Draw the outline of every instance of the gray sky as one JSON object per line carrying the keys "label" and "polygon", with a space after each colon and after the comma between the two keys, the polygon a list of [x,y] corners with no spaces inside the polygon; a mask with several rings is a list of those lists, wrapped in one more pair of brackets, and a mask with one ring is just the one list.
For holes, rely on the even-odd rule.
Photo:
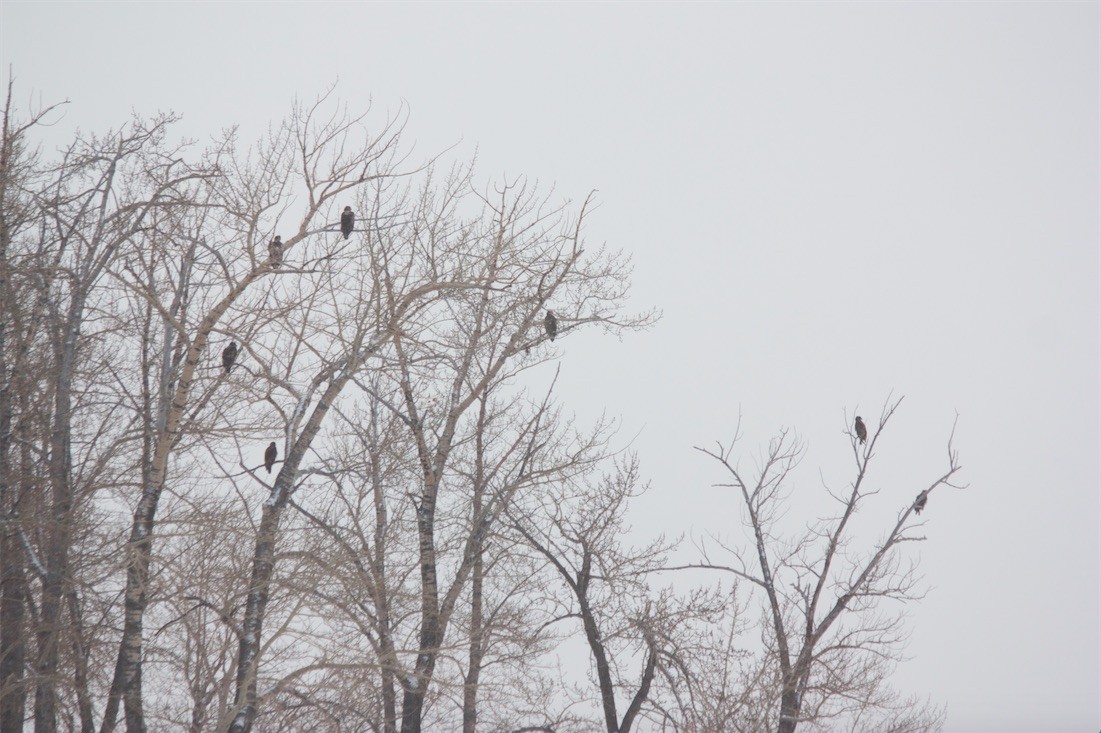
{"label": "gray sky", "polygon": [[606,409],[633,436],[654,487],[634,518],[637,531],[739,532],[737,505],[709,484],[720,477],[690,446],[729,438],[742,411],[747,460],[780,426],[794,426],[809,445],[795,495],[848,481],[851,455],[843,433],[845,408],[875,417],[890,392],[907,397],[880,453],[879,504],[890,515],[943,469],[945,443],[958,410],[957,441],[970,490],[935,494],[920,555],[931,594],[911,610],[912,640],[896,686],[949,704],[948,732],[1095,731],[1101,728],[1101,555],[1099,213],[1099,3],[589,5],[384,5],[349,3],[31,3],[0,2],[0,59],[14,70],[18,102],[72,100],[56,134],[120,125],[130,113],[175,109],[193,137],[239,123],[247,139],[287,113],[294,95],[310,99],[334,82],[351,107],[412,108],[408,132],[424,156],[460,140],[459,157],[478,152],[483,177],[526,174],[575,199],[600,189],[588,239],[632,251],[636,267],[634,304],[662,308],[665,318],[651,331],[604,344],[595,333],[563,341],[563,399],[586,420]]}

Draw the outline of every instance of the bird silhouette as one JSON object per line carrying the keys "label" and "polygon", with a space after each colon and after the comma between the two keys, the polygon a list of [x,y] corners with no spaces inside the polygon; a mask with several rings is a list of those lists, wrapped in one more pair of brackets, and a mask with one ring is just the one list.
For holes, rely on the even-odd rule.
{"label": "bird silhouette", "polygon": [[272,441],[267,448],[264,455],[264,463],[266,471],[270,474],[278,456],[278,451],[276,442]]}
{"label": "bird silhouette", "polygon": [[283,244],[281,241],[281,237],[276,235],[269,245],[269,256],[270,262],[274,265],[279,265],[283,259]]}
{"label": "bird silhouette", "polygon": [[350,206],[345,206],[340,221],[341,231],[343,235],[344,239],[348,239],[354,230],[355,224],[355,215]]}
{"label": "bird silhouette", "polygon": [[922,511],[926,506],[927,502],[927,491],[922,491],[916,498],[914,504],[914,509],[916,513],[920,515]]}
{"label": "bird silhouette", "polygon": [[230,345],[225,348],[222,353],[222,363],[227,374],[229,374],[237,356],[238,352],[238,348],[235,341],[231,341]]}
{"label": "bird silhouette", "polygon": [[861,417],[857,416],[855,419],[855,430],[860,443],[861,444],[865,444],[867,437],[867,429]]}
{"label": "bird silhouette", "polygon": [[544,322],[545,330],[551,341],[554,341],[558,330],[557,319],[551,310],[547,310]]}

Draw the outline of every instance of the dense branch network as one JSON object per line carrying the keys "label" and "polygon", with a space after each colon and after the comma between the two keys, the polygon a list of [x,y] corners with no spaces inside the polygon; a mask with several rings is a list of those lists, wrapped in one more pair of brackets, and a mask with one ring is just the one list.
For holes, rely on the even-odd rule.
{"label": "dense branch network", "polygon": [[[401,139],[406,115],[349,114],[328,95],[293,107],[288,117],[249,147],[231,130],[205,144],[173,142],[175,116],[142,117],[103,135],[78,137],[49,161],[33,147],[52,107],[17,121],[9,87],[0,153],[0,729],[111,731],[489,731],[794,730],[795,724],[849,719],[932,730],[937,712],[905,715],[885,684],[905,629],[881,604],[921,596],[905,552],[960,469],[950,442],[948,469],[901,502],[896,522],[861,552],[852,517],[873,494],[867,478],[898,402],[887,404],[876,426],[857,417],[850,431],[855,478],[833,495],[839,512],[782,541],[785,487],[803,451],[790,432],[773,439],[758,473],[742,473],[732,444],[703,449],[740,500],[749,544],[702,548],[700,559],[674,565],[679,539],[630,540],[630,507],[647,488],[638,457],[619,450],[612,424],[578,425],[557,402],[556,389],[572,337],[586,329],[616,334],[649,326],[656,314],[627,312],[631,260],[620,252],[587,246],[583,235],[594,204],[555,201],[523,178],[481,185],[471,163],[415,162]],[[560,655],[577,640],[586,668],[572,671]],[[759,631],[748,620],[755,601],[765,612]]]}

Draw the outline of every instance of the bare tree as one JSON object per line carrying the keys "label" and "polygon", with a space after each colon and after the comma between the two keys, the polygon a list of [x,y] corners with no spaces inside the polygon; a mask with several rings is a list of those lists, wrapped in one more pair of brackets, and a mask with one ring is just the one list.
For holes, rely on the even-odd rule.
{"label": "bare tree", "polygon": [[[275,548],[282,512],[288,505],[302,461],[320,430],[324,419],[344,388],[371,357],[375,355],[402,326],[404,319],[418,310],[418,302],[437,291],[439,286],[433,284],[412,288],[392,304],[392,312],[382,314],[370,307],[358,308],[360,318],[348,319],[355,325],[345,352],[322,367],[296,403],[288,427],[287,454],[264,507],[257,535],[252,574],[239,646],[236,703],[238,711],[227,729],[236,733],[250,730],[257,712],[257,676],[262,630],[275,562]],[[360,306],[372,304],[370,300],[359,300]]]}
{"label": "bare tree", "polygon": [[[23,209],[34,217],[36,226],[5,229],[6,264],[20,263],[10,273],[33,288],[28,311],[10,321],[38,330],[48,339],[38,370],[26,380],[30,389],[50,396],[50,412],[42,415],[41,434],[49,439],[38,444],[35,460],[47,468],[49,498],[42,497],[34,529],[21,544],[42,587],[36,609],[35,730],[55,731],[58,714],[59,661],[64,640],[71,638],[74,644],[81,729],[91,728],[91,705],[85,694],[80,602],[73,586],[69,557],[79,537],[77,519],[102,482],[103,471],[121,445],[122,412],[99,397],[109,352],[105,345],[113,338],[111,327],[100,320],[101,284],[111,263],[145,226],[155,209],[174,205],[179,189],[196,177],[195,172],[170,160],[172,150],[164,148],[164,132],[171,119],[160,118],[148,121],[135,120],[128,128],[101,138],[81,138],[64,151],[60,163],[37,171],[33,186],[21,189]],[[24,593],[24,608],[29,607],[29,597]],[[5,286],[5,299],[14,290]]]}
{"label": "bare tree", "polygon": [[[644,319],[612,320],[626,289],[624,261],[599,252],[582,263],[581,225],[584,207],[571,221],[524,186],[503,188],[494,199],[472,196],[469,167],[459,167],[439,186],[430,178],[407,210],[407,220],[391,226],[378,210],[363,226],[360,254],[368,270],[352,279],[362,284],[359,293],[334,288],[330,302],[316,310],[328,339],[350,327],[356,335],[339,338],[335,357],[325,357],[307,394],[328,385],[307,423],[315,434],[345,385],[357,383],[368,403],[372,427],[360,438],[371,460],[354,465],[373,494],[375,525],[346,527],[342,520],[310,512],[308,495],[295,503],[348,560],[344,567],[370,591],[360,604],[338,603],[369,632],[378,656],[386,730],[397,727],[399,687],[401,730],[419,732],[435,671],[453,617],[496,519],[521,487],[574,459],[538,458],[545,405],[519,420],[491,402],[489,395],[541,358],[530,351],[547,340],[539,320],[545,303],[553,297],[568,317],[563,332],[590,322],[618,329],[642,324]],[[288,453],[262,518],[238,672],[242,690],[231,730],[248,730],[258,710],[256,653],[263,598],[273,580],[273,549],[279,519],[309,443],[300,444],[293,427],[308,403],[296,397]],[[395,570],[405,580],[411,562],[417,573],[418,620],[407,662],[395,643],[390,572],[393,496],[380,485],[379,411],[387,413],[388,453],[416,483],[406,486],[400,500],[413,502],[415,549]],[[510,436],[491,450],[469,450],[488,431]],[[351,306],[354,313],[329,322],[323,314],[337,314]],[[348,468],[327,468],[323,474],[334,478],[348,473]],[[357,557],[357,546],[369,553],[369,563]],[[375,190],[374,201],[388,199],[385,191]],[[395,451],[394,443],[407,445],[408,451]],[[442,500],[446,515],[436,515]]]}
{"label": "bare tree", "polygon": [[36,410],[32,407],[42,395],[42,384],[33,376],[41,370],[40,355],[35,346],[43,334],[44,302],[43,281],[35,277],[33,259],[36,253],[23,235],[38,222],[33,193],[41,181],[40,161],[28,137],[57,106],[51,106],[31,114],[26,121],[19,121],[12,100],[13,80],[9,80],[5,99],[0,146],[0,523],[0,709],[0,731],[22,730],[25,713],[26,606],[29,592],[27,573],[30,566],[24,545],[29,527],[22,515],[34,516],[35,473],[31,456]]}
{"label": "bare tree", "polygon": [[[210,391],[194,406],[191,392],[200,377],[199,369],[205,349],[219,324],[242,306],[253,285],[274,272],[278,263],[252,253],[268,251],[270,216],[286,212],[288,189],[297,184],[304,189],[307,203],[294,233],[283,241],[284,257],[298,256],[307,238],[328,227],[324,222],[333,201],[373,178],[392,175],[398,129],[391,122],[375,137],[365,136],[359,149],[349,153],[352,137],[361,135],[361,118],[324,117],[325,98],[308,107],[298,107],[288,122],[249,155],[237,155],[231,137],[216,146],[211,154],[216,176],[210,196],[201,196],[195,205],[216,210],[218,215],[207,220],[209,225],[190,234],[208,263],[206,288],[220,280],[221,290],[208,304],[191,304],[190,312],[199,311],[194,322],[177,320],[181,289],[191,289],[181,269],[178,288],[166,298],[156,291],[133,285],[173,327],[183,359],[171,359],[166,349],[161,387],[172,386],[159,397],[161,406],[143,466],[143,489],[133,517],[127,554],[126,612],[115,675],[101,733],[113,730],[119,697],[125,701],[127,728],[132,732],[144,730],[141,678],[143,621],[148,602],[149,569],[157,508],[166,484],[169,458],[196,412],[208,404]],[[247,257],[226,257],[221,251],[228,242]]]}
{"label": "bare tree", "polygon": [[[617,465],[616,472],[596,482],[565,483],[541,500],[539,508],[514,517],[514,527],[546,562],[568,593],[557,619],[579,618],[594,669],[604,728],[610,733],[630,733],[651,707],[656,721],[666,717],[652,702],[655,686],[663,680],[676,681],[678,671],[689,662],[695,628],[716,622],[731,600],[718,589],[699,588],[677,595],[671,587],[656,591],[649,586],[647,578],[663,570],[676,543],[661,537],[642,547],[632,547],[623,542],[628,503],[644,489],[640,481],[638,459],[633,456]],[[621,707],[619,693],[626,693],[626,707]]]}
{"label": "bare tree", "polygon": [[[587,207],[583,206],[571,221],[562,217],[560,208],[550,208],[526,186],[502,188],[495,199],[483,197],[484,217],[449,238],[429,240],[426,255],[435,270],[443,265],[471,283],[467,297],[443,301],[451,318],[413,341],[400,338],[395,341],[399,385],[403,398],[402,411],[414,442],[421,475],[415,500],[420,574],[420,606],[416,661],[403,682],[402,733],[420,733],[426,697],[453,612],[479,555],[477,549],[493,518],[507,507],[512,493],[505,492],[483,507],[469,534],[451,546],[459,553],[450,581],[441,583],[436,519],[445,477],[454,454],[461,422],[481,396],[508,375],[508,366],[533,347],[549,339],[538,326],[546,303],[553,299],[569,324],[561,332],[592,322],[615,328],[636,327],[646,319],[615,319],[625,294],[627,273],[623,259],[598,252],[585,260],[581,231]],[[418,398],[426,378],[434,373],[441,377],[440,416],[435,428],[430,430],[423,419],[425,405]]]}
{"label": "bare tree", "polygon": [[[101,733],[115,730],[121,708],[128,731],[142,731],[151,720],[197,730],[214,722],[247,730],[264,698],[277,710],[331,709],[318,685],[341,680],[340,669],[381,668],[380,702],[388,729],[419,730],[442,652],[467,647],[466,673],[446,676],[446,690],[462,690],[468,729],[475,725],[481,670],[507,646],[496,630],[508,628],[523,648],[513,589],[486,604],[486,584],[524,582],[506,543],[486,552],[498,516],[521,489],[568,473],[578,456],[552,453],[550,402],[531,403],[510,382],[549,356],[541,317],[553,300],[562,336],[590,323],[614,330],[643,324],[646,318],[615,320],[626,291],[628,263],[614,253],[583,251],[580,233],[586,207],[571,215],[520,183],[478,196],[468,166],[459,166],[440,184],[428,170],[417,192],[391,184],[401,175],[397,120],[368,135],[360,118],[324,114],[326,99],[302,108],[252,150],[241,153],[231,132],[197,155],[191,145],[169,143],[170,117],[141,120],[105,136],[78,139],[53,167],[16,166],[19,134],[6,122],[4,213],[3,451],[4,491],[4,715],[9,727],[24,719],[25,630],[35,631],[36,729],[55,730],[59,719],[79,718],[81,730],[91,731],[102,699]],[[279,638],[302,639],[303,614],[332,613],[306,600],[342,578],[310,570],[304,557],[276,577],[281,520],[294,495],[312,533],[290,551],[345,537],[339,522],[314,523],[309,490],[323,479],[377,471],[382,460],[327,474],[336,433],[325,431],[325,416],[333,410],[353,414],[365,407],[387,424],[388,438],[361,435],[379,457],[390,453],[404,483],[367,482],[375,519],[374,555],[355,578],[380,581],[358,612],[370,614],[374,659],[335,659],[329,650],[307,664],[273,666],[270,689],[260,694],[260,655]],[[260,512],[249,579],[240,578],[239,545],[214,539],[243,531],[227,507]],[[284,432],[274,485],[264,482],[248,444],[276,430]],[[338,200],[356,203],[358,229],[346,240],[330,214]],[[276,259],[268,246],[282,217],[299,216]],[[286,589],[278,624],[271,634],[263,633],[273,589]],[[232,371],[206,352],[240,341]],[[187,706],[168,701],[173,679],[186,679]],[[221,490],[198,490],[212,458]],[[269,499],[257,507],[248,483],[264,486]],[[320,581],[310,593],[301,592],[303,571]],[[239,452],[237,469],[221,458],[227,445]],[[159,551],[153,543],[162,520],[169,530]],[[211,573],[181,573],[179,562]],[[218,634],[202,631],[206,619],[214,619]],[[224,654],[231,638],[238,654]]]}
{"label": "bare tree", "polygon": [[[931,730],[939,726],[940,712],[929,708],[915,715],[911,701],[901,701],[885,687],[885,680],[905,638],[901,615],[884,613],[883,601],[909,602],[920,597],[915,566],[901,552],[905,543],[924,540],[919,531],[924,522],[917,517],[931,495],[941,487],[963,488],[951,482],[961,466],[950,438],[946,472],[908,495],[885,536],[861,554],[853,551],[852,519],[868,498],[880,492],[868,487],[868,476],[883,432],[902,399],[885,404],[878,425],[865,444],[850,432],[856,475],[845,492],[829,492],[840,513],[815,523],[804,533],[784,542],[779,525],[787,497],[786,481],[802,454],[801,446],[787,430],[772,440],[759,471],[748,477],[734,460],[733,443],[698,449],[720,463],[729,480],[717,485],[737,491],[745,506],[744,522],[753,534],[749,550],[726,548],[735,563],[719,563],[706,559],[702,566],[723,570],[750,584],[763,595],[765,604],[766,657],[755,679],[768,678],[765,710],[760,711],[758,726],[793,733],[799,723],[816,724],[856,717],[865,725],[878,714],[874,729]],[[902,709],[910,721],[891,727]]]}
{"label": "bare tree", "polygon": [[[16,123],[9,91],[4,121],[0,194],[0,731],[22,730],[32,689],[35,731],[114,731],[122,709],[127,730],[271,730],[588,730],[597,714],[606,730],[626,733],[648,724],[687,731],[831,728],[924,731],[937,727],[939,711],[899,696],[886,684],[905,630],[884,600],[910,602],[920,595],[914,567],[903,551],[960,467],[949,440],[949,469],[905,504],[879,541],[859,552],[854,516],[873,494],[866,479],[881,435],[899,403],[888,404],[866,445],[853,436],[856,478],[834,498],[838,512],[783,540],[787,480],[802,450],[786,431],[772,442],[762,468],[746,477],[727,446],[702,450],[721,465],[744,504],[751,541],[726,560],[690,566],[721,569],[736,580],[731,589],[690,586],[665,572],[673,541],[630,547],[623,539],[631,499],[643,487],[636,460],[620,461],[612,476],[593,480],[612,457],[605,424],[582,430],[561,417],[548,364],[577,329],[598,328],[614,333],[648,324],[649,314],[623,316],[630,271],[627,258],[582,242],[591,202],[557,204],[521,180],[479,190],[470,165],[409,167],[400,145],[401,117],[374,123],[332,108],[328,96],[302,107],[254,147],[242,151],[232,131],[202,149],[169,140],[173,117],[138,119],[108,135],[79,137],[48,165],[32,151],[30,137],[48,110]],[[574,635],[588,649],[594,684],[576,683],[555,667],[555,654]],[[755,655],[743,643],[747,589],[763,602],[765,648]],[[353,232],[337,223],[344,206],[355,207]],[[277,443],[277,460],[261,458],[269,441]]]}

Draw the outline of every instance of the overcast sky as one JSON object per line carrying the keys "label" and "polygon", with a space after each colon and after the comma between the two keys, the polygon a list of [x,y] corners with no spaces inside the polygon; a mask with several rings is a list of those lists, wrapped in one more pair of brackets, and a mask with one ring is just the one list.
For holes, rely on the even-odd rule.
{"label": "overcast sky", "polygon": [[286,114],[295,95],[309,100],[332,83],[352,108],[410,109],[409,135],[424,156],[458,142],[454,157],[477,153],[484,178],[524,174],[575,200],[600,190],[588,238],[630,251],[636,266],[633,304],[665,312],[656,328],[618,341],[587,335],[562,340],[563,400],[586,421],[606,410],[633,440],[654,487],[634,517],[637,532],[740,532],[736,502],[710,484],[721,476],[690,447],[730,438],[741,411],[747,461],[779,427],[794,427],[810,447],[796,482],[796,499],[851,478],[845,413],[876,417],[889,394],[907,396],[879,452],[877,508],[890,517],[944,468],[946,442],[956,415],[965,493],[943,490],[930,501],[920,562],[931,593],[909,613],[913,635],[896,686],[948,704],[948,733],[1097,731],[1101,726],[1101,471],[1099,467],[1099,343],[1101,335],[1099,196],[1099,3],[661,4],[60,3],[1,1],[0,56],[16,77],[16,102],[72,100],[54,135],[119,126],[134,112],[177,111],[186,117],[180,131],[198,137],[238,124],[248,139]]}

